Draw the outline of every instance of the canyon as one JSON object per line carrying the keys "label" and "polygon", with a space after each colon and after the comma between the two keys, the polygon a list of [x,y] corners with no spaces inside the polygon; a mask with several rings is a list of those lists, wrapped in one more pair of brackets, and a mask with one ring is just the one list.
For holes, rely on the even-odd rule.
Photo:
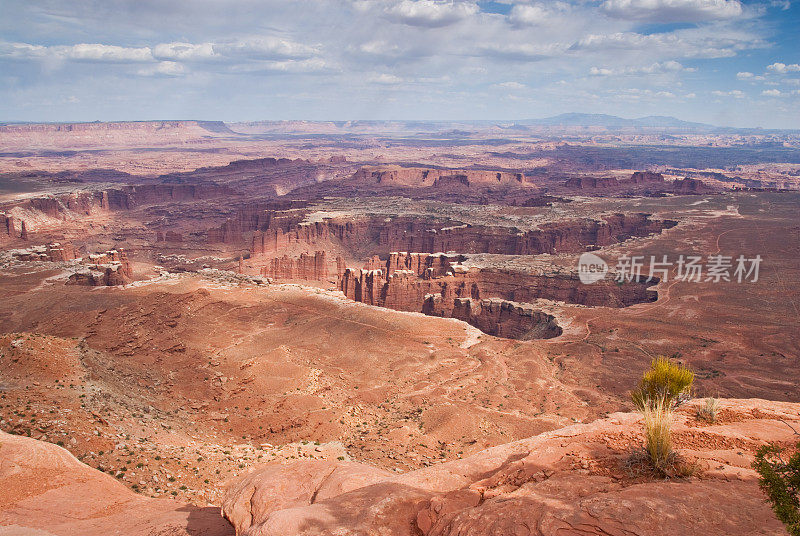
{"label": "canyon", "polygon": [[[673,535],[687,515],[695,534],[782,534],[749,467],[756,449],[770,440],[790,447],[800,402],[797,341],[798,165],[774,159],[795,149],[737,148],[734,135],[674,133],[666,159],[662,134],[569,129],[569,139],[535,127],[353,122],[217,123],[194,120],[110,124],[4,125],[0,133],[0,409],[0,532],[63,534],[268,535],[393,533],[419,535],[594,532]],[[629,393],[655,355],[668,355],[695,370],[695,398],[719,398],[719,421],[713,425],[696,418],[704,400],[692,399],[677,409],[673,445],[699,472],[669,481],[630,465],[643,443],[640,415],[632,412]],[[676,267],[651,274],[662,256],[740,256],[763,258],[756,280],[679,280]],[[578,258],[589,251],[609,266],[604,278],[583,283]],[[642,259],[641,273],[625,275],[619,263],[632,255]]]}

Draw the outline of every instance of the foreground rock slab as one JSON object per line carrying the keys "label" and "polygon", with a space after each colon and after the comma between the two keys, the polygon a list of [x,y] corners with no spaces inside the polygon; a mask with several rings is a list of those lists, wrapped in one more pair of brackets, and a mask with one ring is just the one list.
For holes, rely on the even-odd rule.
{"label": "foreground rock slab", "polygon": [[757,446],[769,441],[790,445],[799,439],[793,431],[800,423],[800,404],[751,400],[723,400],[717,421],[711,424],[697,418],[698,403],[682,408],[677,415],[672,437],[691,470],[691,476],[667,480],[654,477],[642,464],[631,463],[631,454],[642,441],[638,414],[618,413],[586,425],[579,424],[484,451],[464,459],[429,467],[401,475],[385,475],[354,463],[298,462],[282,466],[269,465],[230,482],[222,511],[242,536],[339,535],[561,535],[584,534],[609,535],[785,535],[784,527],[776,520],[758,487],[756,474],[749,467]]}
{"label": "foreground rock slab", "polygon": [[85,465],[59,446],[25,437],[0,432],[0,535],[53,536],[107,536],[111,535],[142,536],[225,536],[234,534],[229,523],[220,517],[218,509],[189,506],[167,499],[152,499],[137,495],[110,476]]}

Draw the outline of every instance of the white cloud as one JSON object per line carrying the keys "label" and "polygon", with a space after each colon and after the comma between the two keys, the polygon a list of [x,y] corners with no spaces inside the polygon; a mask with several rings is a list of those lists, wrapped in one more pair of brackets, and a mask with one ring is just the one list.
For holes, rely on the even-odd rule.
{"label": "white cloud", "polygon": [[646,66],[615,68],[604,68],[592,67],[589,72],[591,76],[611,76],[634,75],[644,75],[661,74],[683,72],[694,72],[698,69],[685,67],[680,63],[670,59],[669,61],[657,62]]}
{"label": "white cloud", "polygon": [[498,83],[491,86],[492,88],[508,90],[520,90],[528,88],[526,85],[518,82],[512,81],[508,81],[506,82]]}
{"label": "white cloud", "polygon": [[213,53],[232,58],[264,59],[271,60],[298,58],[306,58],[312,56],[317,50],[313,47],[284,39],[272,37],[255,37],[236,41],[217,43],[213,45]]}
{"label": "white cloud", "polygon": [[390,74],[386,73],[380,73],[372,76],[368,78],[368,81],[379,84],[394,85],[402,83],[403,79],[395,75]]}
{"label": "white cloud", "polygon": [[121,63],[153,61],[153,57],[149,47],[134,48],[111,45],[82,43],[73,45],[61,45],[49,46],[33,45],[25,43],[2,43],[0,47],[0,57],[6,57],[16,59],[71,60],[76,61]]}
{"label": "white cloud", "polygon": [[157,44],[153,49],[153,54],[155,58],[165,60],[192,61],[199,61],[211,59],[215,57],[212,43],[205,43],[197,44],[178,42],[168,43]]}
{"label": "white cloud", "polygon": [[610,34],[590,34],[580,39],[570,47],[570,51],[594,51],[601,52],[615,50],[647,51],[654,54],[688,58],[715,58],[734,57],[739,51],[766,46],[765,42],[752,36],[746,36],[738,34],[722,35],[703,33],[693,30],[684,30],[667,33],[643,34],[631,32],[621,32]]}
{"label": "white cloud", "polygon": [[784,74],[790,72],[800,72],[800,64],[789,64],[789,65],[779,62],[777,62],[767,66],[767,70],[779,74]]}
{"label": "white cloud", "polygon": [[739,99],[744,98],[746,94],[740,90],[735,90],[725,91],[715,90],[711,92],[712,95],[720,97],[731,97]]}
{"label": "white cloud", "polygon": [[769,97],[780,97],[782,94],[780,90],[776,89],[770,89],[762,91],[761,95]]}
{"label": "white cloud", "polygon": [[319,73],[333,70],[333,66],[329,64],[321,58],[308,58],[310,59],[298,60],[263,61],[239,63],[231,65],[226,72],[237,73],[293,73],[297,74],[308,73]]}
{"label": "white cloud", "polygon": [[396,4],[385,8],[384,12],[390,20],[413,26],[420,26],[433,28],[447,26],[455,23],[479,12],[477,4],[470,2],[438,1],[430,0],[403,0]]}
{"label": "white cloud", "polygon": [[516,26],[533,26],[546,23],[550,17],[550,11],[540,5],[515,4],[512,8],[509,14],[509,21]]}
{"label": "white cloud", "polygon": [[736,76],[738,80],[742,80],[752,82],[760,82],[765,80],[765,77],[761,75],[756,75],[751,72],[743,71],[745,72],[738,72]]}
{"label": "white cloud", "polygon": [[539,61],[559,55],[564,52],[564,46],[557,43],[540,45],[534,44],[529,44],[487,43],[489,44],[478,45],[475,52],[476,55],[495,57],[508,60],[526,62],[535,61]]}
{"label": "white cloud", "polygon": [[138,71],[138,74],[144,76],[165,76],[169,77],[180,76],[186,73],[185,67],[179,63],[171,61],[162,61],[153,66],[149,66]]}
{"label": "white cloud", "polygon": [[676,22],[700,22],[735,18],[741,16],[743,12],[741,3],[737,0],[606,0],[600,8],[610,17],[628,20],[657,22],[661,23]]}

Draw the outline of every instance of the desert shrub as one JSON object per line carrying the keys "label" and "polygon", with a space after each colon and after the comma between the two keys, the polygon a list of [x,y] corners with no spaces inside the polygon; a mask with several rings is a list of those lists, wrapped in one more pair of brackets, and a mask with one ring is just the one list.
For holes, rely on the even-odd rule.
{"label": "desert shrub", "polygon": [[705,398],[705,404],[698,411],[698,417],[711,423],[716,422],[717,415],[719,408],[719,400],[713,397]]}
{"label": "desert shrub", "polygon": [[637,388],[632,393],[632,401],[641,412],[647,406],[666,404],[670,409],[689,395],[694,378],[694,373],[687,367],[675,362],[664,356],[660,356],[652,360],[650,369],[645,372]]}
{"label": "desert shrub", "polygon": [[647,461],[660,474],[666,475],[676,468],[677,456],[672,449],[671,428],[674,408],[681,399],[689,393],[695,374],[685,366],[672,362],[669,358],[661,356],[652,360],[650,369],[645,372],[637,387],[631,394],[633,403],[642,414],[645,434],[645,450]]}
{"label": "desert shrub", "polygon": [[651,403],[645,404],[642,409],[645,431],[645,447],[648,457],[654,468],[663,472],[674,456],[671,437],[672,411],[672,405],[663,397],[655,400]]}
{"label": "desert shrub", "polygon": [[759,485],[766,495],[778,519],[786,525],[788,533],[793,536],[800,536],[800,443],[798,443],[794,453],[784,462],[785,450],[775,445],[764,445],[758,449],[752,467],[759,473]]}

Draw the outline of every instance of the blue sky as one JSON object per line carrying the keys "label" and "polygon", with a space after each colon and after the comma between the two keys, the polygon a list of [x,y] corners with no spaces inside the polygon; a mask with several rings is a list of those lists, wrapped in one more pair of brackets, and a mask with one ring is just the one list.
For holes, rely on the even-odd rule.
{"label": "blue sky", "polygon": [[178,1],[144,0],[0,0],[0,121],[71,121],[173,119],[265,120],[272,119],[519,119],[543,117],[565,112],[607,113],[629,117],[664,115],[721,125],[800,129],[800,1],[796,0],[582,0],[547,2],[500,0],[200,0]]}

